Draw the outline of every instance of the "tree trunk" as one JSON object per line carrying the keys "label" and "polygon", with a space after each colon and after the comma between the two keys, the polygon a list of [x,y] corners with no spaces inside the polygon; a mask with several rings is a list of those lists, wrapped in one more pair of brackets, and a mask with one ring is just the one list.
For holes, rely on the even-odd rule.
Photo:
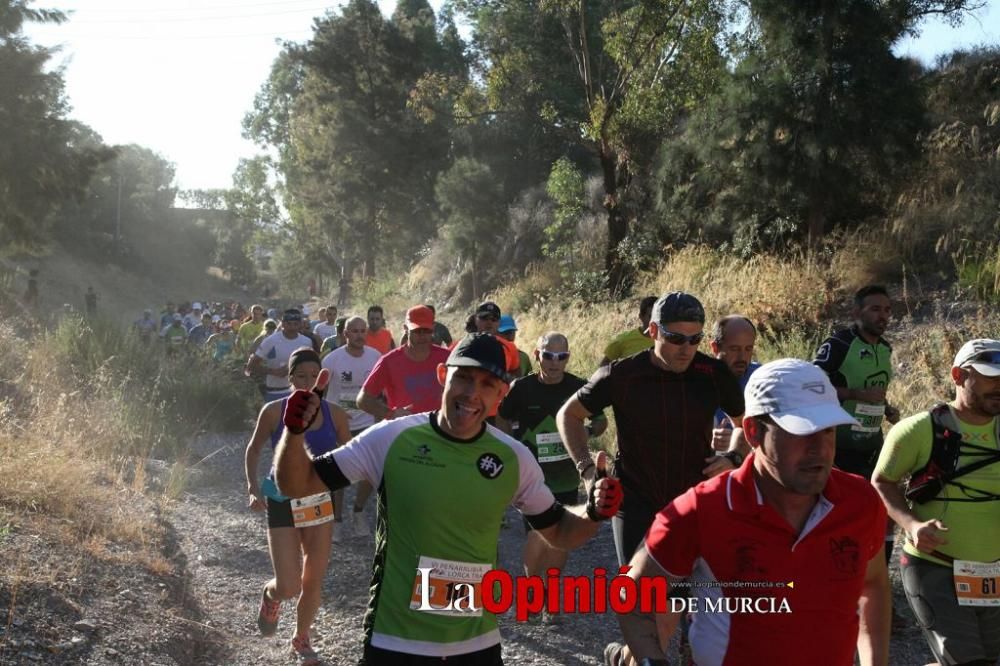
{"label": "tree trunk", "polygon": [[604,204],[608,217],[608,234],[605,258],[605,267],[608,277],[608,289],[613,296],[621,294],[626,290],[632,278],[631,269],[623,260],[619,251],[619,245],[628,236],[628,220],[621,200],[619,184],[620,173],[616,153],[606,142],[602,142],[599,156],[602,170],[605,194]]}
{"label": "tree trunk", "polygon": [[369,202],[368,209],[366,233],[362,234],[361,239],[362,275],[365,278],[374,278],[376,269],[375,262],[377,247],[376,248],[378,234],[377,223],[378,208],[373,198]]}

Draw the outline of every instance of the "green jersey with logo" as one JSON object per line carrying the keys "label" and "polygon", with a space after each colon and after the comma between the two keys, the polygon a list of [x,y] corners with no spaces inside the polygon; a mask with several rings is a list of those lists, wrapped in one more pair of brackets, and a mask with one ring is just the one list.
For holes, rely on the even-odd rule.
{"label": "green jersey with logo", "polygon": [[501,641],[495,616],[483,610],[479,598],[481,577],[495,565],[500,525],[506,507],[512,504],[528,517],[547,513],[555,501],[531,452],[524,445],[489,425],[472,440],[456,440],[437,426],[437,413],[418,414],[376,424],[346,445],[315,461],[317,471],[331,489],[336,485],[334,468],[351,483],[365,479],[378,488],[376,542],[369,607],[365,620],[365,640],[375,647],[415,655],[446,657],[487,649]]}
{"label": "green jersey with logo", "polygon": [[[850,328],[837,332],[821,345],[813,362],[827,373],[835,387],[862,389],[874,387],[887,388],[892,378],[891,347],[882,337],[874,344],[867,343],[860,335],[858,327],[854,325]],[[839,426],[837,430],[837,450],[851,450],[863,452],[875,452],[882,446],[882,424],[885,413],[885,403],[870,403],[853,400],[842,401],[842,407],[858,421],[859,425]]]}
{"label": "green jersey with logo", "polygon": [[[556,426],[555,417],[563,404],[585,384],[586,380],[566,372],[559,384],[543,384],[537,374],[531,374],[515,381],[500,406],[499,415],[511,424],[513,436],[528,446],[535,455],[543,470],[546,484],[555,494],[577,490],[580,482],[579,474],[562,441]],[[594,418],[604,418],[602,413]]]}

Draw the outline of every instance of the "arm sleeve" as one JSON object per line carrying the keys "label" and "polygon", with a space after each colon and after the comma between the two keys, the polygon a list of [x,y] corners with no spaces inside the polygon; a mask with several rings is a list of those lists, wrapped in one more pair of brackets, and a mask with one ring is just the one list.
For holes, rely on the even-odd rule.
{"label": "arm sleeve", "polygon": [[610,374],[614,364],[610,364],[600,368],[594,373],[586,384],[577,391],[576,396],[582,405],[592,414],[597,414],[610,405],[612,396],[612,382]]}
{"label": "arm sleeve", "polygon": [[839,370],[845,359],[847,347],[833,336],[825,340],[818,349],[812,362],[826,372],[835,387],[847,387],[846,377]]}
{"label": "arm sleeve", "polygon": [[671,576],[681,578],[689,576],[692,572],[695,561],[699,553],[699,546],[696,511],[696,497],[694,489],[689,489],[657,513],[645,537],[645,546],[650,556]]}
{"label": "arm sleeve", "polygon": [[879,455],[875,468],[875,473],[890,481],[897,481],[923,466],[930,458],[933,436],[933,429],[930,415],[927,411],[902,420],[890,429]]}

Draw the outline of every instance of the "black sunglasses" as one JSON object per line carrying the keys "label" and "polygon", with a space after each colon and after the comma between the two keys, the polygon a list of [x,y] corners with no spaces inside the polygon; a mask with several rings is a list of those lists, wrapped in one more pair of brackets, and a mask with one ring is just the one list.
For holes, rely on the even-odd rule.
{"label": "black sunglasses", "polygon": [[687,336],[680,333],[662,330],[661,329],[661,334],[668,343],[675,345],[682,345],[686,343],[697,347],[704,338],[704,333],[700,333]]}
{"label": "black sunglasses", "polygon": [[1000,365],[1000,351],[984,351],[974,356],[971,362],[977,362]]}
{"label": "black sunglasses", "polygon": [[491,321],[499,321],[499,318],[494,315],[487,313],[483,314],[478,314],[476,315],[478,319],[486,320]]}
{"label": "black sunglasses", "polygon": [[563,352],[540,351],[540,352],[541,358],[545,360],[552,360],[563,361],[569,358],[570,352],[567,351]]}

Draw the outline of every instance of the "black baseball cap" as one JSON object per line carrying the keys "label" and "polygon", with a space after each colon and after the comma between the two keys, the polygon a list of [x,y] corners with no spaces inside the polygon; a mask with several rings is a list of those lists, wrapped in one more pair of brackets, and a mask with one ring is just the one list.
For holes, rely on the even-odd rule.
{"label": "black baseball cap", "polygon": [[479,368],[489,372],[505,382],[509,382],[510,378],[506,370],[506,358],[502,344],[491,333],[471,333],[457,344],[450,354],[446,362],[446,366]]}
{"label": "black baseball cap", "polygon": [[282,317],[282,321],[301,321],[303,318],[302,314],[300,310],[293,308],[285,310]]}
{"label": "black baseball cap", "polygon": [[501,311],[498,305],[493,302],[484,302],[479,305],[476,310],[476,315],[488,314],[494,317],[498,320],[501,316]]}
{"label": "black baseball cap", "polygon": [[692,322],[704,324],[705,320],[705,315],[703,307],[699,300],[694,296],[685,292],[677,291],[667,293],[659,298],[653,306],[651,320],[661,326],[675,322]]}

